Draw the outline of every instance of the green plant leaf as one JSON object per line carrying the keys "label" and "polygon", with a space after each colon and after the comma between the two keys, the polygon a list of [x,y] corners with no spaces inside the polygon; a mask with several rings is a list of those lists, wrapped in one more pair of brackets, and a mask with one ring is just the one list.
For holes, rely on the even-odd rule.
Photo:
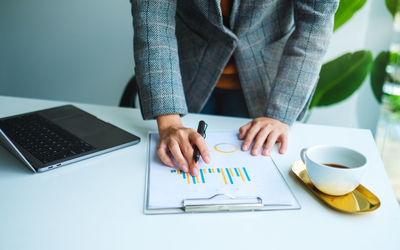
{"label": "green plant leaf", "polygon": [[336,30],[348,21],[357,11],[363,7],[367,0],[340,0],[339,6],[334,18],[334,31]]}
{"label": "green plant leaf", "polygon": [[353,94],[361,85],[364,81],[370,69],[372,61],[372,55],[370,51],[362,50],[354,53],[347,53],[323,65],[321,69],[320,76],[313,98],[311,102],[310,109],[317,106],[326,106],[334,104],[344,100]]}
{"label": "green plant leaf", "polygon": [[382,95],[383,93],[382,89],[385,78],[386,73],[385,69],[389,59],[389,54],[391,54],[387,51],[383,51],[377,56],[373,62],[370,75],[370,83],[375,97],[380,104],[382,101]]}
{"label": "green plant leaf", "polygon": [[396,95],[388,95],[384,98],[386,98],[387,106],[389,106],[391,110],[393,113],[397,113],[398,116],[400,112],[400,96]]}
{"label": "green plant leaf", "polygon": [[394,18],[397,9],[397,5],[398,6],[400,1],[398,0],[385,0],[386,6],[389,11],[392,15]]}

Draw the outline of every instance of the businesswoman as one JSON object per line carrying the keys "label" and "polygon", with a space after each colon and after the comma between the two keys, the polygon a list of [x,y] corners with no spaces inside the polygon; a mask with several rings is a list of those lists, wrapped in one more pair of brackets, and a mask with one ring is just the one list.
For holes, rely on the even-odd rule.
{"label": "businesswoman", "polygon": [[240,128],[240,139],[243,139],[242,150],[251,150],[251,155],[269,155],[274,144],[280,142],[279,153],[285,153],[288,142],[289,127],[294,121],[302,119],[306,111],[317,81],[323,57],[326,51],[333,29],[333,18],[338,5],[338,0],[132,0],[132,10],[134,29],[134,47],[135,71],[139,92],[141,110],[144,119],[157,119],[160,138],[158,149],[158,154],[163,163],[173,168],[174,164],[169,153],[174,157],[178,168],[195,176],[199,174],[198,166],[193,159],[193,144],[199,148],[203,160],[208,163],[211,159],[205,141],[194,129],[184,127],[180,117],[188,112],[199,112],[250,117],[254,119]]}

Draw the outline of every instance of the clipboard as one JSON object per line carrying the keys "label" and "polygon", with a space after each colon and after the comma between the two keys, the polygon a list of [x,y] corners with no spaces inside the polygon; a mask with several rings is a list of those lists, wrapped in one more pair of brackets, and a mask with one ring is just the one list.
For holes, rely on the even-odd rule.
{"label": "clipboard", "polygon": [[[292,210],[301,209],[300,205],[293,193],[290,189],[285,180],[276,166],[275,162],[273,162],[274,166],[279,174],[280,179],[286,186],[293,197],[293,201],[291,202],[268,203],[268,201],[263,200],[262,197],[256,195],[252,196],[234,195],[229,193],[216,193],[210,196],[192,198],[194,197],[186,197],[182,198],[180,205],[172,207],[149,207],[150,193],[150,186],[151,178],[150,180],[151,157],[154,153],[151,148],[151,137],[156,133],[149,133],[148,136],[149,139],[147,157],[147,163],[144,200],[144,213],[149,215],[154,214],[168,214],[191,213],[218,212],[258,211],[281,210]],[[167,166],[163,167],[169,169]]]}

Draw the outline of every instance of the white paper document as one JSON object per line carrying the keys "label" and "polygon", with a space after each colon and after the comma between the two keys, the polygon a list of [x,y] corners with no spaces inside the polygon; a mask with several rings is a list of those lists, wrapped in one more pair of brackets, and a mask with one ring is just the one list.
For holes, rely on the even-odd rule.
{"label": "white paper document", "polygon": [[260,197],[264,206],[277,207],[281,209],[291,209],[300,207],[295,198],[270,157],[262,156],[253,156],[248,152],[244,152],[240,150],[242,142],[238,138],[237,132],[211,132],[207,134],[206,140],[211,156],[211,164],[205,164],[200,157],[199,163],[200,165],[200,175],[197,177],[193,177],[186,173],[166,166],[161,162],[157,154],[158,134],[150,134],[148,177],[147,204],[147,209],[176,208],[182,208],[184,199],[208,198],[218,194],[224,194],[245,199],[251,197]]}

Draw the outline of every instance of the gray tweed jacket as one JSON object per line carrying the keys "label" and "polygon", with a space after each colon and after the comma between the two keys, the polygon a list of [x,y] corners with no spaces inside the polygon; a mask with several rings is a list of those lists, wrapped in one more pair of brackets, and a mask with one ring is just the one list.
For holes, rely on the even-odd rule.
{"label": "gray tweed jacket", "polygon": [[220,6],[220,0],[132,0],[132,10],[134,29],[134,44],[135,72],[138,85],[142,114],[145,119],[150,119],[160,115],[177,113],[183,115],[188,112],[200,112],[215,86],[224,68],[232,55],[235,61],[250,116],[254,118],[264,116],[271,117],[290,124],[304,116],[317,81],[323,57],[326,51],[332,33],[334,14],[338,6],[338,0],[234,0],[230,21],[230,29],[224,26]]}

